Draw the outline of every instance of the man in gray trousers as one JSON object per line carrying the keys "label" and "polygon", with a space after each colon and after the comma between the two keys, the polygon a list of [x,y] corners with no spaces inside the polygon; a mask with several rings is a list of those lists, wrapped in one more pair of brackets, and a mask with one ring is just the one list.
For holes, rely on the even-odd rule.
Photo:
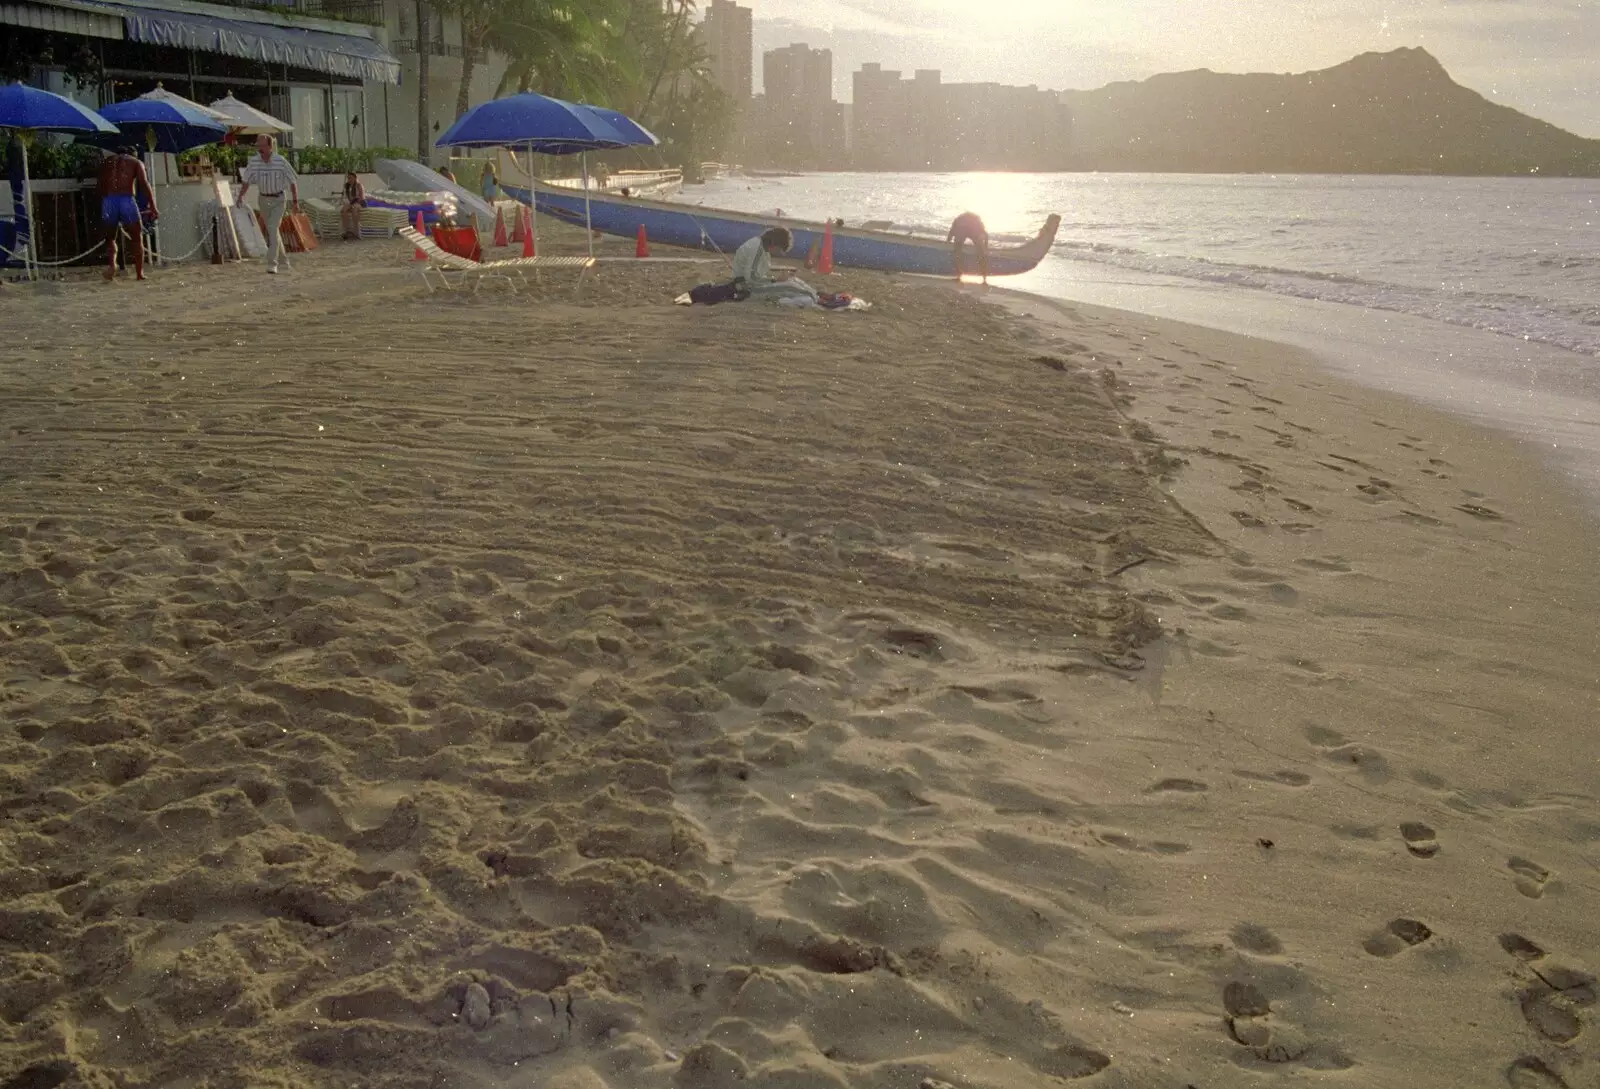
{"label": "man in gray trousers", "polygon": [[264,220],[268,255],[267,273],[278,273],[280,255],[285,271],[291,268],[286,256],[281,255],[282,246],[280,228],[286,209],[286,197],[292,197],[294,208],[299,207],[298,176],[285,157],[274,153],[274,139],[264,134],[257,137],[257,155],[251,158],[241,172],[241,186],[237,201],[241,206],[252,184],[260,189],[259,207]]}

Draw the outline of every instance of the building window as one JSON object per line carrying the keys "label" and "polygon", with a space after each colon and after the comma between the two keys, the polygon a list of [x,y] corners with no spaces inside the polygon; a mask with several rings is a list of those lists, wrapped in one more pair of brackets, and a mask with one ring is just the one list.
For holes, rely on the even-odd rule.
{"label": "building window", "polygon": [[333,124],[333,142],[336,147],[349,148],[366,146],[368,142],[363,136],[363,92],[361,88],[341,88],[333,89],[332,96]]}
{"label": "building window", "polygon": [[293,126],[294,146],[300,148],[316,145],[328,146],[331,142],[328,95],[328,88],[293,86],[289,89],[290,115],[287,119]]}

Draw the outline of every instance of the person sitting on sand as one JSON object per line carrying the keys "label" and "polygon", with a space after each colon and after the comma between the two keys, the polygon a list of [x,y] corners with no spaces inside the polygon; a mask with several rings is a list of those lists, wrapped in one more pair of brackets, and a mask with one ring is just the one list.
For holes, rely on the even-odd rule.
{"label": "person sitting on sand", "polygon": [[104,275],[107,281],[115,280],[117,273],[117,236],[122,229],[128,229],[137,279],[145,280],[142,217],[136,196],[143,195],[147,202],[147,216],[152,223],[159,218],[154,194],[143,165],[135,156],[131,147],[121,147],[107,157],[100,167],[98,185],[101,202],[101,220],[108,257],[108,265]]}
{"label": "person sitting on sand", "polygon": [[987,286],[988,270],[987,250],[988,246],[988,235],[982,219],[973,212],[964,212],[954,220],[946,239],[953,243],[953,257],[955,276],[959,282],[962,275],[961,266],[963,245],[971,239],[977,252],[979,269],[983,283]]}
{"label": "person sitting on sand", "polygon": [[366,204],[366,194],[356,172],[347,172],[344,182],[340,212],[343,239],[360,239],[360,215]]}
{"label": "person sitting on sand", "polygon": [[732,284],[748,291],[753,299],[777,301],[787,298],[801,298],[815,302],[819,298],[816,290],[797,278],[787,275],[781,279],[773,275],[770,256],[789,252],[793,245],[792,235],[786,228],[772,227],[741,245],[735,253],[733,261]]}

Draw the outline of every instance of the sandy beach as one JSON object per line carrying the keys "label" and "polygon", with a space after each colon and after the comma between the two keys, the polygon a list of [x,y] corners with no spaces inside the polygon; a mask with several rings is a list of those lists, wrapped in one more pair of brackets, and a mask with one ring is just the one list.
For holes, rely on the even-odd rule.
{"label": "sandy beach", "polygon": [[872,301],[864,314],[669,305],[718,266],[607,264],[586,283],[555,273],[517,295],[427,296],[400,241],[325,246],[277,278],[253,264],[164,270],[152,281],[0,289],[0,848],[0,1089],[631,1089],[637,1087],[1231,1089],[1238,1086],[1599,1088],[1600,575],[1595,517],[1531,449],[1405,401],[1344,384],[1287,348],[1131,314],[868,273],[812,280]]}

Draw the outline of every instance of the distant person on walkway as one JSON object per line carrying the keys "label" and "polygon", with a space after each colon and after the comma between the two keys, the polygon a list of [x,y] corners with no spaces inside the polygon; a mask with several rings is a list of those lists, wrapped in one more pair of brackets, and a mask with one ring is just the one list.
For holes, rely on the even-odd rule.
{"label": "distant person on walkway", "polygon": [[[298,177],[294,169],[283,156],[274,154],[275,142],[271,136],[263,134],[257,137],[257,155],[251,158],[241,172],[241,188],[237,199],[241,206],[252,184],[260,188],[259,206],[264,221],[268,254],[267,272],[276,275],[282,251],[280,228],[286,210],[285,195],[292,196],[294,209],[299,208]],[[281,256],[285,270],[291,269],[287,256]]]}
{"label": "distant person on walkway", "polygon": [[483,172],[481,186],[481,192],[485,201],[493,203],[498,195],[498,183],[494,161],[486,161]]}
{"label": "distant person on walkway", "polygon": [[815,302],[819,298],[816,290],[797,278],[787,276],[781,280],[772,273],[771,255],[787,253],[793,246],[792,234],[784,227],[772,227],[741,245],[735,253],[733,261],[732,278],[734,286],[746,289],[754,299],[776,301],[786,298],[803,298]]}
{"label": "distant person on walkway", "polygon": [[119,231],[126,227],[131,237],[132,251],[137,280],[145,280],[142,219],[137,196],[143,194],[148,204],[148,218],[153,222],[159,217],[155,197],[143,165],[135,156],[131,147],[120,147],[101,164],[98,177],[98,189],[101,200],[101,221],[109,260],[105,274],[106,281],[114,280],[117,273],[117,239]]}
{"label": "distant person on walkway", "polygon": [[452,183],[456,183],[456,178],[452,170],[447,167],[439,171],[440,175],[450,182]]}
{"label": "distant person on walkway", "polygon": [[347,172],[343,188],[343,199],[340,210],[343,238],[360,240],[360,215],[366,204],[366,194],[356,172]]}
{"label": "distant person on walkway", "polygon": [[988,235],[982,219],[973,212],[964,212],[954,220],[946,239],[953,244],[953,258],[955,277],[959,281],[962,275],[961,265],[964,242],[971,240],[977,250],[979,269],[983,283],[987,286],[988,271]]}

